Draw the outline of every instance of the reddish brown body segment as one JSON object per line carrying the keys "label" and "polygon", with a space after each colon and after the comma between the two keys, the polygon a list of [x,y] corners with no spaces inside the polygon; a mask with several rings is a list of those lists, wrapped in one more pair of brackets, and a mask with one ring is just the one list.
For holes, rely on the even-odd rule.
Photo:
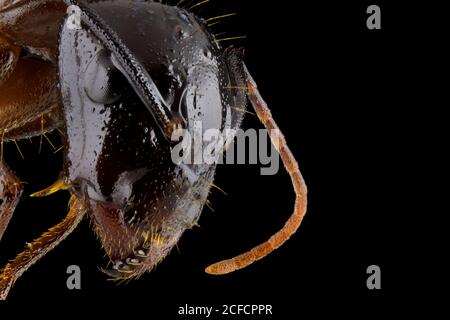
{"label": "reddish brown body segment", "polygon": [[[3,158],[3,146],[6,142],[40,135],[57,128],[63,126],[62,105],[57,87],[57,70],[54,63],[57,46],[57,31],[59,27],[59,22],[63,17],[66,6],[60,1],[32,1],[28,0],[16,1],[0,0],[0,134],[1,138],[0,179],[0,241],[6,229],[22,194],[23,188],[19,178],[9,169]],[[7,266],[0,277],[0,299],[5,299],[13,282],[32,264],[58,243],[57,239],[62,239],[64,233],[61,228],[55,227],[40,240],[40,245],[31,246],[17,258],[15,263]],[[77,223],[71,223],[69,227],[75,227]],[[46,247],[45,241],[53,244]]]}

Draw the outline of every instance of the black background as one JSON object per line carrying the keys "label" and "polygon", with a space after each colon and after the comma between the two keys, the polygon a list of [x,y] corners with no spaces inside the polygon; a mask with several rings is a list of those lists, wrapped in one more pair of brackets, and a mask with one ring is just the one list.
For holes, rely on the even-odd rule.
{"label": "black background", "polygon": [[[318,314],[327,313],[363,317],[385,314],[390,306],[403,312],[397,298],[415,292],[409,287],[412,262],[408,227],[412,194],[405,191],[405,185],[413,184],[412,164],[405,160],[417,128],[413,120],[417,115],[408,102],[420,98],[411,79],[422,68],[418,60],[419,40],[427,39],[408,6],[377,1],[331,1],[299,2],[295,8],[292,1],[213,0],[196,13],[205,17],[237,11],[238,16],[226,20],[214,30],[230,36],[246,35],[248,39],[235,41],[234,45],[246,47],[246,62],[298,161],[309,188],[309,206],[307,215],[299,231],[288,243],[265,259],[244,270],[222,277],[207,276],[202,270],[209,264],[242,252],[263,241],[280,228],[292,211],[294,196],[287,174],[282,170],[275,176],[259,176],[259,166],[222,166],[218,168],[216,182],[229,196],[214,191],[210,198],[215,214],[206,207],[200,221],[201,228],[186,232],[179,244],[179,253],[175,250],[156,270],[126,285],[111,283],[96,267],[105,265],[106,259],[86,219],[66,241],[20,277],[10,293],[9,301],[42,300],[48,307],[57,300],[94,302],[106,310],[124,309],[131,314],[142,311],[146,318],[177,318],[178,307],[184,304],[218,306],[225,304],[274,304],[274,319],[286,319],[288,315],[300,316],[308,309]],[[28,194],[55,182],[62,162],[61,153],[55,156],[46,142],[39,156],[39,137],[32,142],[26,141],[19,143],[27,159],[22,160],[13,144],[6,145],[5,158],[26,184],[24,196],[0,246],[2,264],[12,258],[30,241],[65,216],[68,194],[61,193],[42,199],[29,199]],[[80,265],[82,272],[82,291],[69,291],[66,287],[66,267],[72,264]],[[374,263],[382,269],[382,291],[369,291],[366,286],[366,268]],[[382,30],[368,30],[366,8],[371,4],[378,4],[382,11]],[[262,128],[255,117],[248,116],[243,125],[247,128]],[[51,134],[52,139],[58,144],[57,134]]]}

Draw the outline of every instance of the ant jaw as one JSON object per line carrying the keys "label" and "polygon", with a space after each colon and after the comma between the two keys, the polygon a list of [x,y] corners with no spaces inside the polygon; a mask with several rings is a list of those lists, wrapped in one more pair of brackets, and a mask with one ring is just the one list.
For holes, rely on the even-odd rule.
{"label": "ant jaw", "polygon": [[34,193],[29,196],[32,197],[45,197],[53,194],[61,190],[67,190],[71,188],[71,185],[67,183],[64,180],[60,179],[59,180],[55,182],[55,183],[43,190]]}

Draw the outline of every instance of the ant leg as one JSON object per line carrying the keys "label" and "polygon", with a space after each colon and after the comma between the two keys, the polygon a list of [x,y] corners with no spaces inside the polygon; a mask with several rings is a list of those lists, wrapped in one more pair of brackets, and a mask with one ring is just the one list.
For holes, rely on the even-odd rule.
{"label": "ant leg", "polygon": [[4,162],[0,160],[0,241],[7,227],[17,205],[20,199],[23,189],[22,185],[19,180],[10,170]]}
{"label": "ant leg", "polygon": [[82,219],[86,211],[86,209],[83,202],[74,196],[73,195],[69,203],[70,209],[68,214],[64,220],[43,234],[37,239],[27,246],[25,250],[21,253],[4,268],[0,277],[0,300],[5,300],[9,291],[16,280],[32,265],[54,248],[74,230]]}
{"label": "ant leg", "polygon": [[247,252],[233,258],[216,263],[206,268],[207,273],[215,275],[220,275],[229,273],[244,268],[257,261],[263,258],[284,244],[298,229],[304,217],[307,207],[307,188],[294,156],[288,147],[285,139],[273,118],[267,105],[261,96],[253,79],[245,66],[246,84],[249,98],[255,110],[258,117],[269,132],[273,143],[280,155],[284,165],[291,178],[296,197],[293,213],[281,230],[276,233],[267,241],[259,245]]}

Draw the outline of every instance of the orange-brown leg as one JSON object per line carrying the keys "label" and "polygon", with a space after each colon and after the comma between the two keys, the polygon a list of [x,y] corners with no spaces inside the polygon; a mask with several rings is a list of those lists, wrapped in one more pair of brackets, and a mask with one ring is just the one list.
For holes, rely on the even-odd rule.
{"label": "orange-brown leg", "polygon": [[0,161],[0,241],[7,227],[17,205],[20,199],[23,189],[22,185],[19,180],[10,170],[4,162]]}
{"label": "orange-brown leg", "polygon": [[233,258],[216,263],[208,267],[205,271],[210,274],[217,275],[226,274],[244,268],[253,263],[263,258],[282,245],[297,231],[304,217],[307,207],[307,188],[299,168],[297,161],[288,147],[285,139],[274,120],[268,107],[258,91],[257,86],[255,82],[245,66],[246,80],[246,84],[249,98],[260,120],[269,132],[273,143],[280,155],[284,165],[291,178],[296,197],[293,213],[281,230],[276,233],[267,241],[254,248],[247,252]]}
{"label": "orange-brown leg", "polygon": [[54,248],[70,234],[76,227],[82,219],[86,211],[84,204],[82,201],[72,196],[70,203],[70,209],[68,214],[64,220],[46,232],[27,246],[25,250],[21,253],[4,268],[0,277],[0,300],[5,300],[13,284],[27,269]]}

